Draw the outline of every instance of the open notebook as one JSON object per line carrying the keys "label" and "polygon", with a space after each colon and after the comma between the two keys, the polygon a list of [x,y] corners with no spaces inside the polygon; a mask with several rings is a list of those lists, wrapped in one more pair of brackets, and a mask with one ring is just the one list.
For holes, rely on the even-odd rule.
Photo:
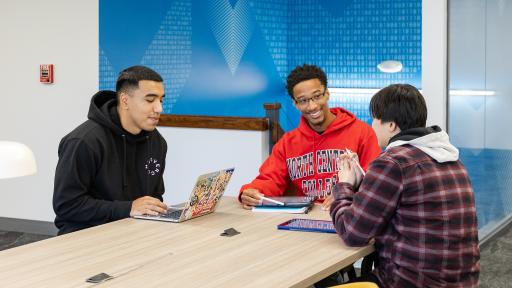
{"label": "open notebook", "polygon": [[151,220],[155,220],[173,222],[181,222],[208,214],[214,212],[220,199],[221,198],[230,179],[234,171],[234,168],[230,168],[199,176],[193,189],[188,202],[178,205],[170,206],[167,213],[156,216],[146,215],[133,216],[134,218]]}
{"label": "open notebook", "polygon": [[284,196],[280,197],[266,197],[262,200],[261,205],[252,207],[252,212],[280,213],[286,213],[299,214],[306,213],[310,210],[313,205],[314,201],[314,197],[300,196]]}

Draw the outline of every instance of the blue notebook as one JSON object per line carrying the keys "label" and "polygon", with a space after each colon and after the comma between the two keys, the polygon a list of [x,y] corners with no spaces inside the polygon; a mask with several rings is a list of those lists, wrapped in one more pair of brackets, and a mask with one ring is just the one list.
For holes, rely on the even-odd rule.
{"label": "blue notebook", "polygon": [[306,219],[302,219],[294,218],[278,225],[277,228],[281,230],[287,230],[300,231],[313,232],[332,233],[336,233],[336,231],[332,222],[333,221],[324,220]]}

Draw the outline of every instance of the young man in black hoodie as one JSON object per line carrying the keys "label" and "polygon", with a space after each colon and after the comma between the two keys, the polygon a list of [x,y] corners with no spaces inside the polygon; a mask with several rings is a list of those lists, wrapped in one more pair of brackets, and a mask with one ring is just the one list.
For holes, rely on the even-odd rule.
{"label": "young man in black hoodie", "polygon": [[116,91],[100,91],[92,97],[87,120],[62,139],[58,149],[59,159],[56,170],[53,200],[53,207],[56,214],[55,223],[60,235],[136,215],[147,214],[154,215],[166,212],[167,206],[161,201],[164,190],[163,174],[167,149],[166,141],[156,129],[162,107],[164,92],[163,80],[159,74],[149,68],[141,66],[134,66],[124,70],[120,73],[116,83]]}

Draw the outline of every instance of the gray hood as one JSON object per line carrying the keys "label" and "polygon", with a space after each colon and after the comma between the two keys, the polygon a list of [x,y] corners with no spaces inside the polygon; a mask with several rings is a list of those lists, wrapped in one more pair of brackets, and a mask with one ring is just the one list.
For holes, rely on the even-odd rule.
{"label": "gray hood", "polygon": [[434,132],[415,138],[411,140],[402,140],[398,139],[395,141],[390,142],[386,149],[407,144],[416,147],[421,150],[440,163],[453,161],[457,161],[459,158],[459,150],[449,142],[449,137],[447,133],[443,131],[437,126],[433,126],[426,129],[432,129]]}

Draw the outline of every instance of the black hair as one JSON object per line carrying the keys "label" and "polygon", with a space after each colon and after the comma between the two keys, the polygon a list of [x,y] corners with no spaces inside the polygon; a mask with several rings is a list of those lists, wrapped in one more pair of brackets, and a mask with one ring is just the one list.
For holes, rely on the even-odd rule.
{"label": "black hair", "polygon": [[147,67],[143,66],[134,66],[127,68],[120,72],[118,78],[116,82],[116,91],[118,95],[122,92],[126,92],[127,91],[138,87],[140,81],[146,80],[158,82],[163,82],[162,77],[158,73],[151,69]]}
{"label": "black hair", "polygon": [[290,72],[287,78],[287,84],[286,86],[288,93],[294,100],[293,89],[298,83],[309,80],[314,79],[318,79],[325,88],[327,88],[327,78],[325,72],[319,67],[315,65],[303,64],[303,66],[298,66]]}
{"label": "black hair", "polygon": [[373,118],[380,120],[384,123],[389,122],[395,122],[401,131],[413,128],[426,127],[427,111],[427,107],[424,98],[418,90],[414,86],[407,84],[392,84],[378,91],[371,99],[369,109]]}

